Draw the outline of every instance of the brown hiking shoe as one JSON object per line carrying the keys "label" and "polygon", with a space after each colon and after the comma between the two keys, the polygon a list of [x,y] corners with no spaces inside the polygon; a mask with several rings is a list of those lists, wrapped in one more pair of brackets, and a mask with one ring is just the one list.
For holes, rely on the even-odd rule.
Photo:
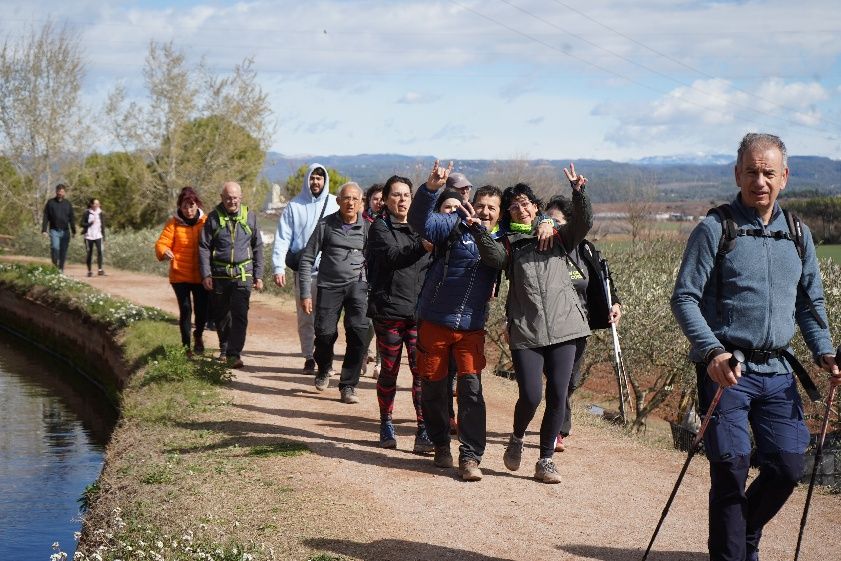
{"label": "brown hiking shoe", "polygon": [[454,467],[454,462],[449,443],[445,445],[436,445],[434,451],[434,457],[433,462],[435,466],[443,468],[450,468]]}
{"label": "brown hiking shoe", "polygon": [[470,458],[459,460],[459,466],[458,471],[464,481],[478,481],[482,479],[482,473],[479,468],[479,464],[477,460]]}

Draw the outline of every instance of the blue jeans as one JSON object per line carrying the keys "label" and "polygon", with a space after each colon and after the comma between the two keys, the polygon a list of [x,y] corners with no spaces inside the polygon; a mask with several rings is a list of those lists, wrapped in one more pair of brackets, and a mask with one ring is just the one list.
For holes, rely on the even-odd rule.
{"label": "blue jeans", "polygon": [[65,230],[49,229],[50,237],[51,260],[53,264],[63,272],[64,268],[71,235],[70,230]]}
{"label": "blue jeans", "polygon": [[[709,502],[709,549],[711,561],[744,561],[755,557],[764,526],[783,506],[804,473],[804,454],[809,442],[809,433],[803,419],[802,405],[793,373],[775,374],[743,373],[737,385],[725,389],[704,436],[704,443],[710,463],[711,483]],[[697,365],[700,410],[706,411],[716,390],[716,384],[707,376],[705,365]],[[752,449],[748,424],[752,431],[761,473],[745,490]]]}

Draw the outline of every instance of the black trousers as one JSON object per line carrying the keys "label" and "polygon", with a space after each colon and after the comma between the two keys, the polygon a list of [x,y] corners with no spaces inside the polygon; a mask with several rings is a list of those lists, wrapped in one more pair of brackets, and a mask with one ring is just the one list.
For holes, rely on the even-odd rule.
{"label": "black trousers", "polygon": [[340,389],[348,386],[355,387],[358,383],[363,362],[367,354],[366,344],[368,327],[367,308],[368,283],[363,281],[354,281],[344,286],[335,288],[319,287],[314,311],[315,315],[314,325],[315,337],[314,359],[318,367],[319,373],[326,373],[331,369],[334,355],[334,344],[338,337],[338,323],[340,314],[344,312],[344,325],[346,336],[346,349],[339,384]]}
{"label": "black trousers", "polygon": [[220,353],[224,354],[228,357],[239,358],[245,343],[252,282],[250,278],[243,281],[239,279],[225,279],[213,278],[212,312],[217,331],[220,349]]}
{"label": "black trousers", "polygon": [[102,245],[102,238],[91,240],[85,239],[86,251],[86,261],[88,272],[91,272],[92,268],[92,260],[94,247],[96,248],[97,254],[98,269],[102,270],[103,266]]}
{"label": "black trousers", "polygon": [[179,323],[182,345],[189,349],[193,310],[195,310],[195,333],[198,338],[202,335],[205,327],[208,297],[208,293],[200,283],[172,283],[171,285],[175,293],[179,309]]}
{"label": "black trousers", "polygon": [[555,440],[560,431],[566,408],[567,392],[574,362],[586,338],[581,338],[543,347],[512,350],[512,358],[519,390],[519,397],[515,406],[513,430],[515,436],[522,438],[540,403],[544,376],[546,377],[546,405],[540,429],[540,458],[550,458],[554,455]]}

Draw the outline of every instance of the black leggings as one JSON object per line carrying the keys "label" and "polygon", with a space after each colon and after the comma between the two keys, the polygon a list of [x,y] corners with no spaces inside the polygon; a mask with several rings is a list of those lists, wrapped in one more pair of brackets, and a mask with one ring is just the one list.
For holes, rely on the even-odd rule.
{"label": "black leggings", "polygon": [[103,265],[102,246],[102,238],[91,240],[85,239],[86,251],[86,262],[89,273],[91,271],[93,250],[96,246],[97,254],[98,269],[102,270]]}
{"label": "black leggings", "polygon": [[191,341],[190,337],[191,333],[191,317],[194,309],[195,311],[195,331],[197,338],[203,334],[207,315],[208,305],[208,294],[201,283],[172,283],[171,285],[176,295],[179,309],[179,323],[182,345],[189,349]]}
{"label": "black leggings", "polygon": [[540,430],[540,458],[551,458],[554,453],[555,440],[559,433],[565,414],[567,392],[575,358],[583,349],[586,339],[582,338],[542,347],[512,350],[512,356],[515,373],[519,389],[519,397],[515,406],[513,431],[515,436],[522,438],[540,403],[542,391],[542,377],[546,374],[546,407]]}

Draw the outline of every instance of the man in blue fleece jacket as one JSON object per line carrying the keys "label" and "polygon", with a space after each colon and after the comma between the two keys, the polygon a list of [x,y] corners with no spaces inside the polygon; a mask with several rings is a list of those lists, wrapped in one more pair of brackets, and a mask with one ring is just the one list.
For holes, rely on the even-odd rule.
{"label": "man in blue fleece jacket", "polygon": [[[831,374],[833,385],[841,381],[827,324],[823,290],[813,241],[809,230],[803,225],[804,254],[802,260],[793,241],[779,233],[788,232],[787,220],[776,201],[789,176],[785,144],[775,135],[750,133],[740,142],[735,169],[735,181],[740,191],[730,207],[740,234],[717,270],[715,260],[723,230],[721,218],[714,214],[704,219],[690,234],[671,300],[673,313],[691,345],[690,358],[696,365],[701,409],[706,411],[719,385],[726,388],[703,438],[710,465],[709,530],[708,547],[711,561],[757,561],[762,528],[781,509],[804,473],[804,453],[810,439],[791,366],[783,356],[798,325],[816,363]],[[745,489],[752,447],[747,425],[752,429],[760,465],[759,476]],[[747,357],[743,366],[732,367],[727,363],[734,349],[741,349]]]}

